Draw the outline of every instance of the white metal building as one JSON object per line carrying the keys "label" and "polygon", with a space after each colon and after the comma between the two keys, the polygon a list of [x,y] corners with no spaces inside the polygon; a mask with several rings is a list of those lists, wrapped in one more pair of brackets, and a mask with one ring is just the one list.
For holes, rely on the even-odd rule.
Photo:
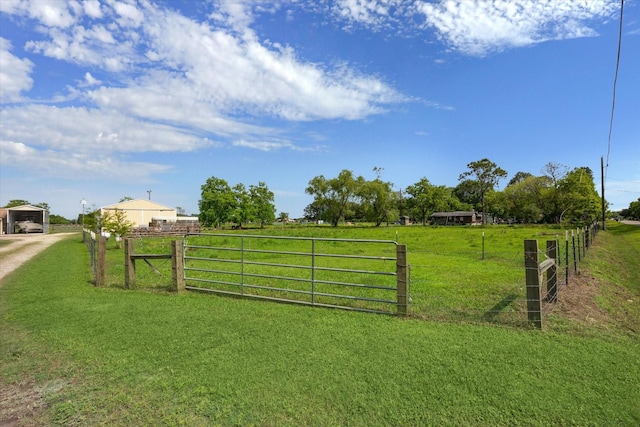
{"label": "white metal building", "polygon": [[144,199],[135,199],[103,207],[100,210],[100,214],[104,215],[105,212],[114,213],[116,210],[124,212],[126,219],[134,224],[134,227],[144,227],[149,226],[152,221],[161,222],[177,222],[177,214],[176,209],[166,206]]}

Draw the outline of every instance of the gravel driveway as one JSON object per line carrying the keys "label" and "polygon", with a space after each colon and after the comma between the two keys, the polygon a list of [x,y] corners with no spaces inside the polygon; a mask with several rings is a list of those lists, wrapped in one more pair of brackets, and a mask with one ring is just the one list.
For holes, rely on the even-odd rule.
{"label": "gravel driveway", "polygon": [[0,240],[3,244],[0,247],[0,285],[3,278],[24,263],[40,252],[54,243],[74,233],[38,234],[19,234],[1,235]]}

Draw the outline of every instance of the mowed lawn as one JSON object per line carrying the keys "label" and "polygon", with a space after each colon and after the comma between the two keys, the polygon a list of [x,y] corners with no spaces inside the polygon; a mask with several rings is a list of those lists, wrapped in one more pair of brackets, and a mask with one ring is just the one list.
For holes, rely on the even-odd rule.
{"label": "mowed lawn", "polygon": [[350,425],[355,426],[390,425],[639,425],[640,419],[640,345],[637,334],[608,333],[580,334],[504,326],[439,322],[228,298],[196,293],[172,294],[144,288],[128,291],[115,287],[93,288],[86,248],[77,237],[61,241],[3,280],[0,292],[0,400],[3,416],[9,421],[7,405],[16,403],[7,390],[20,391],[40,406],[22,425]]}

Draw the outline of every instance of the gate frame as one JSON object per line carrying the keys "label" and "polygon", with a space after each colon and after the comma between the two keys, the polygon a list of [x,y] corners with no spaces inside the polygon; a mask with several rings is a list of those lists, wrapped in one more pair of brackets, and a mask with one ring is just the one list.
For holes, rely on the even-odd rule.
{"label": "gate frame", "polygon": [[[315,303],[313,290],[316,267],[313,262],[311,266],[301,268],[309,268],[312,273],[312,302],[290,300],[252,295],[247,295],[242,292],[231,292],[200,288],[186,285],[187,278],[185,272],[189,270],[186,264],[188,257],[186,252],[188,236],[207,236],[228,238],[275,239],[305,241],[312,241],[312,250],[316,241],[334,241],[360,243],[370,243],[393,244],[396,248],[396,258],[390,258],[365,256],[330,254],[334,257],[341,257],[374,259],[396,261],[396,273],[388,273],[378,272],[377,274],[396,275],[396,299],[395,303],[397,315],[406,316],[410,314],[410,303],[407,256],[407,246],[391,240],[348,239],[280,236],[250,235],[217,233],[213,234],[201,233],[190,233],[183,237],[181,247],[176,241],[172,241],[172,255],[173,287],[175,291],[190,290],[198,290],[221,294],[229,294],[242,297],[273,300],[304,305],[325,306],[350,310],[385,313],[379,310],[353,308],[353,307]],[[314,252],[304,253],[314,257]],[[347,270],[355,272],[363,272],[356,270]],[[244,263],[244,257],[239,262]],[[285,275],[279,278],[287,279]],[[178,263],[178,258],[183,261]],[[244,252],[243,246],[240,250]],[[393,301],[383,301],[391,303]]]}

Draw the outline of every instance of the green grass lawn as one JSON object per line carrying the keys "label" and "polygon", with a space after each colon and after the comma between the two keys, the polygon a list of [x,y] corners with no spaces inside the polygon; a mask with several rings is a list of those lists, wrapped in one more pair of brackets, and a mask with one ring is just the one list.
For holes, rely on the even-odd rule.
{"label": "green grass lawn", "polygon": [[[640,418],[640,342],[637,335],[610,330],[597,334],[572,333],[564,329],[539,331],[506,326],[428,321],[236,299],[196,293],[175,294],[153,291],[145,286],[129,291],[116,286],[93,288],[86,249],[77,237],[61,241],[3,280],[0,290],[0,390],[31,390],[44,406],[23,425],[319,425],[395,425],[638,425]],[[612,228],[598,244],[616,249],[621,243],[640,250],[636,233]],[[451,276],[453,282],[492,284],[487,273],[478,265],[461,280]],[[514,239],[494,246],[494,253],[509,253],[529,231],[513,229]],[[438,243],[437,228],[432,239],[413,251],[437,252],[446,260],[447,256]],[[633,285],[635,269],[623,287],[638,300],[638,291]],[[436,269],[430,281],[446,289],[447,284]],[[471,248],[463,265],[472,265],[479,252]],[[456,250],[472,245],[478,237],[471,234]],[[610,257],[611,251],[595,245],[589,254],[600,252]],[[638,267],[638,257],[618,262]],[[500,255],[494,267],[507,262],[510,256]],[[604,303],[613,304],[615,295],[605,295]],[[422,244],[419,237],[412,236],[414,247]],[[423,292],[434,292],[425,281]]]}
{"label": "green grass lawn", "polygon": [[[524,227],[506,226],[482,228],[478,227],[369,227],[365,226],[349,227],[307,226],[225,231],[229,235],[278,235],[290,237],[314,237],[347,239],[369,239],[398,242],[407,245],[407,258],[410,265],[410,277],[411,311],[414,316],[427,319],[460,320],[475,322],[489,322],[517,326],[527,326],[525,299],[523,246],[525,239],[537,239],[543,252],[546,240],[561,240],[560,261],[565,262],[564,230],[550,227]],[[149,289],[167,289],[171,283],[171,263],[167,260],[155,260],[153,269],[141,261],[137,262],[137,287]],[[113,287],[124,287],[124,253],[110,241],[108,252],[107,285]],[[265,245],[274,246],[281,251],[309,251],[309,241],[255,239],[244,244],[259,249]],[[170,238],[136,239],[136,253],[170,253]],[[353,245],[347,248],[336,242],[317,242],[318,252],[345,252],[354,255],[368,254],[374,248],[363,245]],[[372,284],[383,286],[396,286],[394,277],[377,276],[366,278]],[[382,291],[366,295],[383,300],[395,299],[389,292]],[[349,267],[334,258],[317,260],[333,267]],[[271,275],[281,273],[261,267],[252,266],[251,272]],[[368,304],[368,308],[395,311],[395,306],[387,304]],[[238,246],[238,240],[231,237],[226,242],[217,241],[216,246]],[[382,247],[380,255],[394,257],[393,246]],[[369,269],[362,260],[355,260],[351,268]],[[289,271],[282,274],[298,274],[307,279],[305,270]],[[337,273],[328,280],[341,280],[345,274]],[[309,291],[309,284],[300,283],[298,288]],[[234,281],[234,276],[224,276],[219,280]],[[334,294],[335,288],[327,286],[324,290]],[[234,290],[238,288],[219,286],[225,290]],[[202,255],[216,257],[220,254],[209,253]],[[293,286],[295,282],[287,281],[284,285]],[[290,259],[273,262],[291,263]],[[257,279],[251,279],[258,284],[266,284]],[[390,272],[396,268],[389,263]],[[559,274],[565,274],[562,267]],[[359,284],[357,276],[354,281]]]}

